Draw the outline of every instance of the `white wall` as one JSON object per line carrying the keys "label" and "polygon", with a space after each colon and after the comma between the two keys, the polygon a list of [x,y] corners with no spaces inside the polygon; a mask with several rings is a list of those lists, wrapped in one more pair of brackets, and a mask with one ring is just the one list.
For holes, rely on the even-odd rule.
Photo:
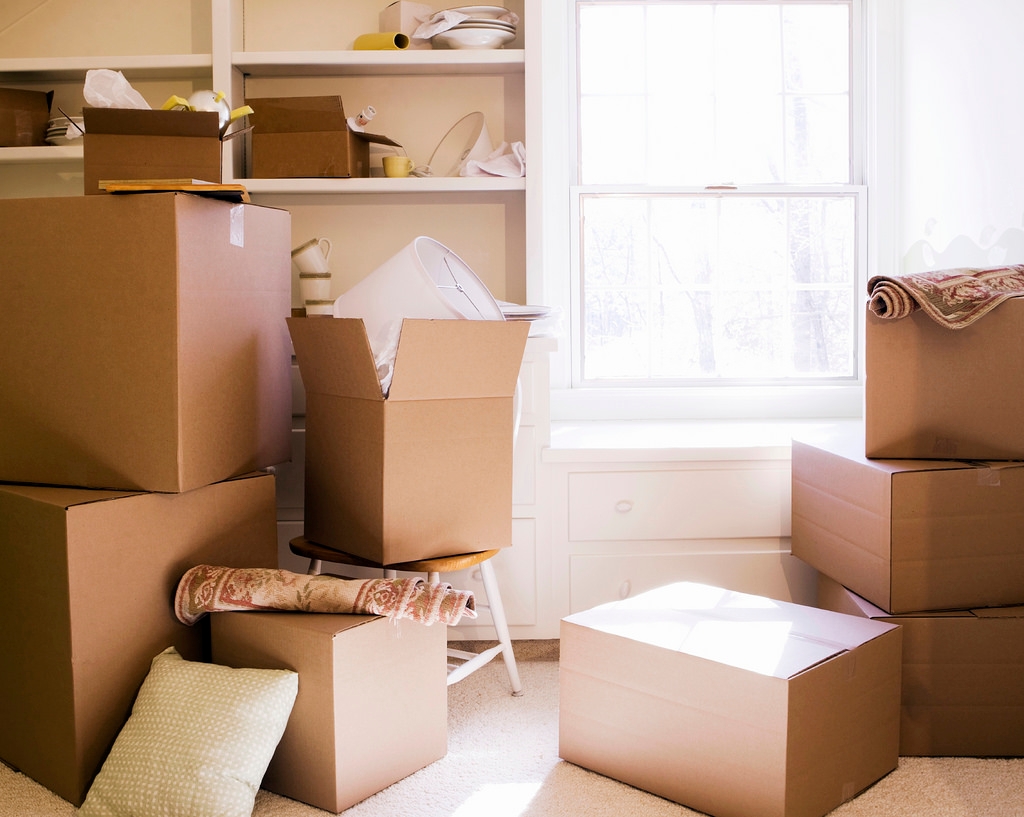
{"label": "white wall", "polygon": [[902,0],[901,73],[899,84],[899,252],[906,272],[968,265],[983,266],[1024,262],[1024,155],[1024,48],[1020,47],[1024,26],[1024,3],[1019,0]]}

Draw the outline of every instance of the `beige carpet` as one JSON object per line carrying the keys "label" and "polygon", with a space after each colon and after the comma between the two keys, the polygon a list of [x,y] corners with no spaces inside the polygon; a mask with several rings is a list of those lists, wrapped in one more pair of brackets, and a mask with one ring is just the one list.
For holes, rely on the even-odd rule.
{"label": "beige carpet", "polygon": [[[449,751],[446,757],[345,812],[346,817],[623,817],[693,817],[699,813],[600,776],[560,760],[557,754],[558,667],[556,642],[516,642],[525,694],[518,699],[509,695],[503,666],[499,660],[449,689]],[[832,812],[832,817],[1021,817],[1024,813],[1024,758],[1011,760],[903,758],[898,769],[858,797]],[[77,810],[36,783],[0,765],[0,817],[71,817]],[[262,791],[257,800],[254,817],[323,817],[327,812]]]}

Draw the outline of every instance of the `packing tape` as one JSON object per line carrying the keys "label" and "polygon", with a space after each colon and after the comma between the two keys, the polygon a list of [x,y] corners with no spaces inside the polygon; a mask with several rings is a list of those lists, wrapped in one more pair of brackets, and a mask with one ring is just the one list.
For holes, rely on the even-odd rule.
{"label": "packing tape", "polygon": [[244,208],[244,204],[235,204],[231,206],[229,218],[229,240],[231,245],[241,247],[245,247]]}
{"label": "packing tape", "polygon": [[977,483],[979,486],[996,487],[1000,487],[1001,483],[1001,476],[1000,469],[985,465],[981,465],[978,469]]}

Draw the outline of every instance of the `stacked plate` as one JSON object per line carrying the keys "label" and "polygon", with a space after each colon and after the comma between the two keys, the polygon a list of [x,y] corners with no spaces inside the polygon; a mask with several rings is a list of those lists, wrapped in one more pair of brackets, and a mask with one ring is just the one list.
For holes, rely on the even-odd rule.
{"label": "stacked plate", "polygon": [[506,8],[494,6],[465,6],[451,9],[451,11],[467,15],[467,19],[444,31],[433,36],[432,41],[444,47],[454,49],[494,49],[501,48],[516,38],[518,16]]}
{"label": "stacked plate", "polygon": [[[49,145],[59,146],[79,143],[76,140],[84,130],[84,117],[71,117],[60,116],[49,119],[44,141]],[[72,132],[71,138],[68,137],[69,126]]]}

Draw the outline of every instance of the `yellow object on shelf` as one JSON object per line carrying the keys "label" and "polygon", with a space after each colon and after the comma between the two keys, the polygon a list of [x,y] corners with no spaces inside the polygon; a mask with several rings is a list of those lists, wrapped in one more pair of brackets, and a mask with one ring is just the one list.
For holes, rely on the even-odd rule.
{"label": "yellow object on shelf", "polygon": [[357,37],[354,43],[354,50],[404,50],[409,46],[410,40],[408,36],[400,32],[381,32],[364,34]]}

